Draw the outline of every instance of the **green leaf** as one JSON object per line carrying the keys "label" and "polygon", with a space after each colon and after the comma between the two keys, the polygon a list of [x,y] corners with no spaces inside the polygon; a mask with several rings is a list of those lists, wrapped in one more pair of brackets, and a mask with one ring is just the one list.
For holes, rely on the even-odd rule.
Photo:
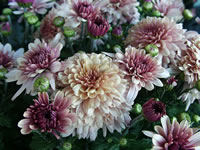
{"label": "green leaf", "polygon": [[58,142],[55,138],[48,138],[47,140],[47,136],[43,136],[42,134],[40,135],[35,133],[33,137],[32,136],[32,140],[30,146],[32,150],[51,150],[57,146]]}

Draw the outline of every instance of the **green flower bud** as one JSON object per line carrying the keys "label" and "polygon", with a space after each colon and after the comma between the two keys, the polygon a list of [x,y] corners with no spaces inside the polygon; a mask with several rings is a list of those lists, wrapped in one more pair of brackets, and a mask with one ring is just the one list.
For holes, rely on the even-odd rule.
{"label": "green flower bud", "polygon": [[108,32],[112,32],[113,28],[112,29],[111,25],[108,31]]}
{"label": "green flower bud", "polygon": [[133,107],[132,110],[133,113],[137,114],[141,114],[142,112],[142,108],[141,104],[136,103]]}
{"label": "green flower bud", "polygon": [[4,78],[6,73],[7,73],[7,69],[5,68],[0,68],[0,79],[3,79]]}
{"label": "green flower bud", "polygon": [[32,25],[36,24],[39,20],[39,18],[35,15],[31,15],[33,16],[29,16],[27,19],[28,23]]}
{"label": "green flower bud", "polygon": [[65,142],[63,145],[63,149],[66,150],[71,150],[72,148],[72,144],[68,142]]}
{"label": "green flower bud", "polygon": [[31,16],[34,16],[35,14],[31,12],[25,12],[24,14],[24,18],[26,18],[26,19]]}
{"label": "green flower bud", "polygon": [[161,14],[159,10],[155,10],[152,12],[152,16],[159,17],[161,16]]}
{"label": "green flower bud", "polygon": [[186,20],[191,20],[193,17],[193,15],[191,11],[187,9],[186,8],[183,12],[183,15]]}
{"label": "green flower bud", "polygon": [[36,27],[40,27],[41,23],[39,20],[36,24],[33,25]]}
{"label": "green flower bud", "polygon": [[151,11],[153,8],[153,4],[154,3],[150,2],[145,1],[143,4],[143,9],[146,11]]}
{"label": "green flower bud", "polygon": [[111,47],[110,44],[107,44],[106,47],[108,49],[112,48]]}
{"label": "green flower bud", "polygon": [[61,27],[65,24],[65,20],[64,17],[58,16],[59,17],[55,17],[53,22],[56,27]]}
{"label": "green flower bud", "polygon": [[75,31],[74,30],[67,27],[65,27],[64,30],[63,34],[65,35],[63,36],[69,37],[73,37],[75,35]]}
{"label": "green flower bud", "polygon": [[140,13],[144,12],[143,11],[143,8],[138,6],[137,8]]}
{"label": "green flower bud", "polygon": [[4,22],[9,20],[8,19],[6,16],[2,15],[0,17],[0,21]]}
{"label": "green flower bud", "polygon": [[148,53],[153,57],[157,56],[159,54],[159,50],[157,46],[153,44],[150,44],[146,46],[145,49],[147,53]]}
{"label": "green flower bud", "polygon": [[178,116],[178,121],[181,122],[182,120],[186,120],[190,123],[191,123],[191,119],[189,114],[184,112],[182,114],[181,112]]}
{"label": "green flower bud", "polygon": [[49,82],[48,78],[44,77],[39,77],[39,78],[35,80],[34,85],[34,89],[39,92],[44,92],[48,90],[49,88],[50,83]]}
{"label": "green flower bud", "polygon": [[112,141],[112,138],[108,138],[107,141],[108,143],[112,143],[113,139]]}
{"label": "green flower bud", "polygon": [[3,15],[7,16],[12,14],[12,10],[9,8],[4,8],[2,12]]}
{"label": "green flower bud", "polygon": [[196,89],[200,91],[200,80],[196,82],[195,87]]}
{"label": "green flower bud", "polygon": [[200,121],[200,116],[198,115],[194,115],[193,118],[194,122],[199,123]]}
{"label": "green flower bud", "polygon": [[127,144],[127,139],[125,138],[121,138],[120,141],[120,145],[122,146],[126,146]]}

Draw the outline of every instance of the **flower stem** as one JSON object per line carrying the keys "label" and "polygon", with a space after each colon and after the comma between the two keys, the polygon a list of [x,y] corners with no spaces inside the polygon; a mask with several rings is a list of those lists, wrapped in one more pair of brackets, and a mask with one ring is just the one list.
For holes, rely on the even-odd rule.
{"label": "flower stem", "polygon": [[81,27],[81,39],[84,40],[85,38],[85,32],[86,28],[85,30],[86,26],[86,22],[82,22]]}

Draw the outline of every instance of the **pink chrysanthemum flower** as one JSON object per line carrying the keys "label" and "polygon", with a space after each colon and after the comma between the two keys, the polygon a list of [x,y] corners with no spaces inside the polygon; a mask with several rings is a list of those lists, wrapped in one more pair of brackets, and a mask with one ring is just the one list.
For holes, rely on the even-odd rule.
{"label": "pink chrysanthemum flower", "polygon": [[156,59],[147,54],[143,49],[139,50],[133,47],[130,46],[125,49],[125,54],[122,53],[124,52],[119,51],[115,54],[107,54],[110,56],[114,58],[115,60],[119,65],[125,75],[125,77],[129,82],[129,87],[126,99],[131,104],[133,104],[135,99],[142,87],[150,91],[154,89],[154,85],[161,87],[163,86],[163,84],[160,80],[159,78],[165,78],[169,77],[169,74],[166,69],[165,69],[158,63]]}
{"label": "pink chrysanthemum flower", "polygon": [[125,42],[126,45],[130,45],[135,47],[144,49],[147,45],[152,44],[156,45],[159,49],[159,52],[158,59],[161,60],[163,66],[167,67],[167,65],[171,62],[175,62],[176,55],[180,56],[182,51],[186,48],[185,44],[184,44],[186,40],[184,35],[185,31],[182,27],[182,24],[177,24],[172,20],[168,18],[162,18],[146,17],[148,18],[144,19],[140,22],[131,28],[130,27],[129,32]]}
{"label": "pink chrysanthemum flower", "polygon": [[70,27],[75,28],[79,27],[81,24],[81,22],[85,22],[92,16],[93,16],[99,12],[96,6],[99,8],[102,6],[96,4],[98,4],[98,1],[96,2],[92,0],[68,0],[63,3],[63,4],[59,6],[59,9],[58,14],[62,16],[66,19],[66,21],[65,25]]}
{"label": "pink chrysanthemum flower", "polygon": [[68,133],[68,127],[72,125],[76,120],[76,116],[74,113],[70,113],[69,111],[69,107],[71,104],[71,100],[70,100],[65,97],[63,92],[57,92],[53,101],[51,102],[50,103],[49,97],[47,93],[39,93],[38,95],[38,99],[34,99],[34,105],[32,105],[28,108],[27,109],[23,116],[26,118],[24,119],[23,119],[18,123],[18,127],[22,128],[21,131],[22,134],[28,134],[33,130],[39,130],[42,132],[46,132],[51,133],[59,139],[60,138],[59,134],[64,134]]}
{"label": "pink chrysanthemum flower", "polygon": [[41,23],[40,28],[40,33],[39,33],[44,40],[47,41],[51,40],[57,35],[55,34],[61,33],[61,28],[55,26],[54,23],[54,18],[57,17],[58,13],[57,15],[57,11],[54,7],[44,18]]}
{"label": "pink chrysanthemum flower", "polygon": [[182,13],[183,13],[184,8],[184,4],[182,0],[152,0],[153,4],[154,2],[154,7],[155,9],[160,11],[163,16],[166,16],[175,20],[176,21],[178,21],[182,19],[183,17]]}
{"label": "pink chrysanthemum flower", "polygon": [[95,37],[104,36],[108,31],[110,27],[110,26],[106,19],[101,16],[97,15],[96,15],[89,20],[88,21],[88,28],[87,28],[89,33],[93,36]]}
{"label": "pink chrysanthemum flower", "polygon": [[21,14],[27,11],[34,12],[32,13],[44,14],[48,11],[46,10],[50,8],[56,3],[51,1],[53,0],[14,0],[10,2],[9,1],[9,5],[12,9],[16,9],[16,10],[12,12],[15,14]]}
{"label": "pink chrysanthemum flower", "polygon": [[145,103],[144,103],[142,107],[144,116],[148,121],[152,122],[159,121],[162,116],[166,115],[166,111],[165,104],[163,102],[159,101],[157,101],[153,98],[152,98],[149,100]]}
{"label": "pink chrysanthemum flower", "polygon": [[139,6],[139,2],[136,0],[108,0],[104,7],[101,10],[105,15],[109,23],[111,23],[115,25],[128,23],[131,24],[137,24],[135,23],[139,22],[140,14],[138,11],[139,10],[135,7]]}
{"label": "pink chrysanthemum flower", "polygon": [[24,50],[25,49],[21,49],[23,48],[16,50],[18,51],[14,51],[13,52],[12,47],[11,45],[7,43],[6,45],[2,45],[0,42],[0,68],[4,68],[8,70],[10,70],[14,68],[14,66],[15,68],[17,64],[16,59],[23,56]]}
{"label": "pink chrysanthemum flower", "polygon": [[62,44],[58,42],[60,38],[60,35],[57,35],[54,40],[52,40],[49,44],[44,41],[41,42],[38,38],[32,43],[29,44],[29,50],[25,53],[23,57],[18,58],[18,64],[17,68],[11,71],[6,75],[7,79],[7,82],[10,82],[17,81],[17,84],[20,85],[22,84],[21,88],[15,94],[12,99],[13,100],[18,96],[26,89],[26,94],[31,93],[32,95],[36,94],[36,93],[33,87],[34,81],[38,78],[43,76],[48,78],[52,89],[55,90],[55,73],[59,71],[61,64],[59,61],[58,57],[60,56],[60,52],[63,46]]}
{"label": "pink chrysanthemum flower", "polygon": [[131,107],[126,101],[124,97],[125,91],[126,93],[127,82],[124,78],[118,66],[112,62],[112,59],[102,54],[95,54],[77,53],[77,54],[67,59],[65,68],[62,72],[58,73],[58,79],[62,86],[66,96],[72,98],[72,111],[76,113],[78,119],[76,125],[73,126],[72,129],[73,134],[77,134],[81,138],[90,138],[90,140],[95,140],[99,129],[103,129],[103,134],[105,137],[108,129],[112,134],[115,129],[119,132],[125,127],[130,120],[129,113]]}
{"label": "pink chrysanthemum flower", "polygon": [[161,126],[155,126],[154,128],[156,132],[156,133],[148,131],[143,131],[143,133],[147,136],[152,138],[153,146],[152,150],[198,150],[200,147],[200,132],[195,133],[195,132],[191,127],[190,129],[190,124],[186,121],[188,120],[183,120],[180,124],[174,119],[171,125],[170,120],[168,116],[163,116],[161,119],[162,128]]}

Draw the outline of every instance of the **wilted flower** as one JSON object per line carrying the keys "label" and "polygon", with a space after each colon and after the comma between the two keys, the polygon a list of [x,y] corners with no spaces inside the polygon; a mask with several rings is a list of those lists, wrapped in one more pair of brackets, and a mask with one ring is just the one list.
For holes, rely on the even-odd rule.
{"label": "wilted flower", "polygon": [[114,25],[121,24],[129,23],[130,24],[137,24],[135,23],[139,22],[140,14],[138,11],[139,10],[135,7],[139,6],[139,2],[136,0],[108,0],[107,3],[106,3],[102,1],[102,2],[105,5],[101,10],[105,15],[109,23],[113,23]]}
{"label": "wilted flower", "polygon": [[182,24],[177,24],[172,20],[168,18],[160,18],[146,17],[148,18],[144,19],[140,22],[131,28],[130,27],[129,32],[125,42],[126,45],[130,45],[135,47],[144,49],[147,45],[152,44],[156,45],[159,49],[159,52],[158,59],[161,60],[163,66],[167,67],[167,66],[171,61],[171,63],[175,62],[176,55],[180,56],[183,49],[184,51],[185,47],[185,44],[184,44],[186,40],[184,35],[185,31],[185,30],[182,29]]}
{"label": "wilted flower", "polygon": [[198,132],[196,133],[191,127],[190,129],[190,125],[187,120],[183,120],[180,124],[174,119],[171,124],[168,116],[163,116],[161,119],[161,121],[162,127],[157,125],[154,128],[156,132],[156,133],[149,131],[143,131],[143,133],[147,136],[152,138],[153,146],[152,150],[195,150],[199,149],[200,143],[200,132]]}
{"label": "wilted flower", "polygon": [[22,134],[28,134],[33,130],[40,130],[41,132],[45,132],[52,133],[56,138],[60,138],[58,134],[66,134],[68,131],[68,127],[72,125],[76,120],[76,116],[74,113],[70,113],[69,111],[69,107],[71,104],[71,100],[70,100],[65,97],[64,98],[64,93],[59,91],[55,96],[54,100],[50,103],[49,97],[47,93],[39,93],[38,95],[38,99],[34,99],[34,105],[32,105],[28,108],[27,109],[23,116],[26,118],[24,119],[23,119],[18,123],[18,127],[22,128],[21,131]]}
{"label": "wilted flower", "polygon": [[163,85],[159,78],[165,78],[169,77],[169,73],[158,63],[156,59],[151,57],[150,55],[146,54],[145,50],[139,50],[133,47],[130,46],[125,49],[125,54],[124,54],[120,51],[118,51],[115,55],[113,54],[107,54],[110,56],[114,57],[115,61],[118,62],[119,66],[122,70],[125,75],[125,77],[129,82],[130,83],[128,93],[126,98],[129,103],[133,104],[136,97],[138,93],[141,89],[143,87],[148,90],[150,91],[154,89],[154,85],[161,87],[163,86]]}
{"label": "wilted flower", "polygon": [[106,19],[101,16],[97,15],[96,14],[93,18],[92,16],[92,19],[88,20],[88,31],[92,36],[97,37],[102,36],[106,34],[110,27],[110,26],[107,21]]}
{"label": "wilted flower", "polygon": [[22,85],[21,87],[13,97],[12,100],[13,100],[18,96],[26,89],[26,93],[28,94],[31,92],[32,95],[36,94],[34,90],[34,89],[33,85],[36,79],[43,76],[48,78],[52,89],[55,90],[55,73],[59,71],[61,64],[58,59],[59,55],[60,57],[60,52],[63,46],[62,44],[58,42],[60,38],[60,35],[57,35],[54,40],[52,40],[49,44],[44,41],[41,42],[38,38],[32,43],[29,44],[29,50],[25,53],[23,57],[18,58],[18,67],[9,72],[6,76],[7,78],[7,82],[10,82],[17,81],[18,86],[19,85],[23,84]]}
{"label": "wilted flower", "polygon": [[185,103],[186,101],[186,106],[185,110],[187,111],[192,103],[196,100],[200,100],[200,91],[197,90],[197,89],[193,89],[188,92],[182,94],[178,99],[180,99],[184,101]]}
{"label": "wilted flower", "polygon": [[47,9],[53,7],[53,5],[56,3],[51,1],[53,0],[14,0],[10,2],[9,1],[9,6],[13,9],[18,9],[12,12],[15,14],[21,14],[27,11],[28,11],[40,14],[45,14],[47,11]]}
{"label": "wilted flower", "polygon": [[21,49],[23,48],[16,50],[18,51],[14,51],[13,52],[12,47],[11,45],[7,43],[6,45],[2,45],[0,42],[0,68],[6,68],[4,69],[10,70],[14,68],[14,66],[15,68],[17,64],[16,59],[22,56],[23,56],[24,50],[25,49]]}
{"label": "wilted flower", "polygon": [[184,8],[184,4],[182,0],[152,0],[152,1],[154,4],[155,9],[160,11],[163,16],[166,16],[175,20],[176,21],[178,21],[182,19],[183,17],[182,13],[183,13]]}
{"label": "wilted flower", "polygon": [[166,115],[166,111],[165,104],[163,102],[159,101],[157,101],[153,98],[152,98],[149,100],[144,104],[143,105],[143,112],[144,116],[148,121],[152,122],[159,121],[162,116]]}
{"label": "wilted flower", "polygon": [[102,128],[103,130],[103,134],[105,137],[108,129],[112,134],[115,129],[120,132],[130,120],[129,113],[131,107],[126,101],[124,97],[126,90],[127,83],[117,65],[112,62],[112,59],[102,54],[88,54],[81,52],[71,57],[66,60],[64,70],[58,73],[58,80],[61,84],[64,89],[65,95],[72,98],[72,109],[77,115],[78,119],[77,124],[72,127],[73,134],[78,134],[79,138],[90,138],[90,140],[96,140],[98,130]]}
{"label": "wilted flower", "polygon": [[53,39],[56,35],[56,34],[61,33],[61,29],[60,28],[55,26],[53,22],[55,17],[57,16],[57,12],[55,8],[53,8],[44,18],[41,23],[40,28],[40,33],[39,33],[44,40],[45,38],[45,41],[48,41]]}

